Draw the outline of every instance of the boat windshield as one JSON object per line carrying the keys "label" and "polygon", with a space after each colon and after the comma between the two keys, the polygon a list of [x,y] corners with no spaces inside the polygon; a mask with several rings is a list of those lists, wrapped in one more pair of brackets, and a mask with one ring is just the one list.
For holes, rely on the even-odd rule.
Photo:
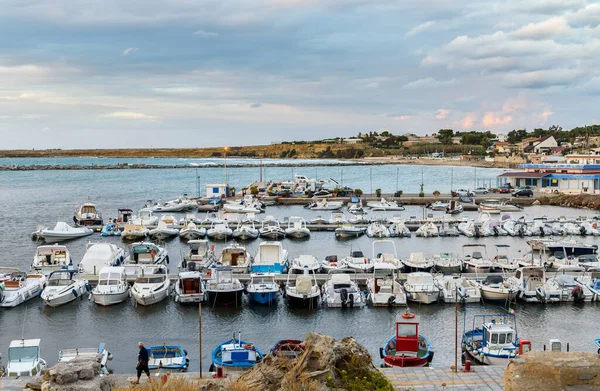
{"label": "boat windshield", "polygon": [[9,348],[9,362],[13,362],[32,361],[38,358],[38,346],[30,346],[28,347],[17,347]]}
{"label": "boat windshield", "polygon": [[58,278],[50,278],[48,281],[47,285],[50,286],[67,286],[72,284],[72,280],[68,278],[60,278],[56,277]]}
{"label": "boat windshield", "polygon": [[400,337],[416,337],[416,326],[413,324],[397,324],[397,336]]}
{"label": "boat windshield", "polygon": [[165,281],[165,276],[163,275],[161,276],[152,276],[148,277],[148,276],[143,277],[139,277],[136,279],[136,283],[143,284],[161,283],[161,282]]}
{"label": "boat windshield", "polygon": [[100,279],[98,285],[106,286],[109,285],[118,285],[120,284],[120,280],[116,279]]}

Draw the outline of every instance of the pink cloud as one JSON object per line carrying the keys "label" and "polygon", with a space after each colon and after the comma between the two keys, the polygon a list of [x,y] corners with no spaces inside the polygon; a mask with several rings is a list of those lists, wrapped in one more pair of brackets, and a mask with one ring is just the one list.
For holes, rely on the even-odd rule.
{"label": "pink cloud", "polygon": [[512,117],[507,115],[508,116],[498,116],[494,113],[492,112],[486,112],[482,120],[482,125],[486,127],[491,127],[491,126],[504,124],[504,125],[508,124],[512,121]]}
{"label": "pink cloud", "polygon": [[477,120],[477,116],[473,113],[467,113],[465,117],[462,119],[458,121],[453,122],[454,127],[455,126],[460,126],[464,129],[468,129],[472,128],[474,124]]}
{"label": "pink cloud", "polygon": [[411,118],[411,116],[407,115],[400,115],[402,116],[397,116],[391,117],[395,120],[407,120]]}
{"label": "pink cloud", "polygon": [[436,119],[441,120],[446,119],[449,113],[450,115],[451,111],[451,110],[441,108],[443,109],[438,109],[435,116]]}

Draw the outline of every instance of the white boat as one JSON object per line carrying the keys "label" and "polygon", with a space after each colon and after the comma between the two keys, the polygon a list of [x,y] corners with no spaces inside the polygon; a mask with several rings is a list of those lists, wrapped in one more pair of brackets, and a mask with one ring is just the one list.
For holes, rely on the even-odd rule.
{"label": "white boat", "polygon": [[373,221],[375,222],[370,223],[366,231],[367,236],[371,238],[377,237],[378,238],[390,237],[390,233],[388,227],[384,224],[378,221]]}
{"label": "white boat", "polygon": [[580,225],[582,229],[582,234],[585,235],[597,236],[600,235],[600,229],[599,231],[597,222],[591,222],[586,220],[581,222]]}
{"label": "white boat", "polygon": [[406,305],[407,300],[406,295],[401,285],[396,278],[396,268],[392,265],[388,263],[374,263],[373,275],[367,280],[368,298],[373,306],[399,306]]}
{"label": "white boat", "polygon": [[194,222],[186,221],[182,228],[179,232],[179,236],[183,239],[188,240],[201,239],[205,236],[207,231],[206,228],[197,226]]}
{"label": "white boat", "polygon": [[314,274],[318,272],[321,266],[317,258],[311,255],[299,255],[298,257],[294,258],[290,265],[290,273],[295,274],[303,274],[306,270],[310,274]]}
{"label": "white boat", "polygon": [[130,288],[127,279],[125,268],[121,266],[117,267],[113,266],[108,266],[101,269],[99,274],[98,283],[92,290],[91,293],[92,300],[98,305],[107,306],[118,304],[127,300],[130,295]]}
{"label": "white boat", "polygon": [[376,240],[372,242],[372,261],[375,263],[386,263],[392,265],[398,272],[402,270],[403,264],[398,258],[396,248],[394,241],[390,240]]}
{"label": "white boat", "polygon": [[479,228],[474,224],[476,223],[472,220],[467,220],[469,221],[463,221],[458,224],[457,228],[460,233],[465,236],[470,237],[478,237],[479,235]]}
{"label": "white boat", "polygon": [[585,254],[577,257],[575,261],[576,265],[582,267],[587,270],[587,269],[592,268],[596,268],[600,267],[600,259],[599,259],[597,254]]}
{"label": "white boat", "polygon": [[596,268],[590,268],[585,271],[582,275],[576,277],[576,281],[581,285],[585,286],[590,289],[590,290],[594,295],[594,301],[600,301],[600,267]]}
{"label": "white boat", "polygon": [[372,260],[365,256],[362,251],[358,250],[359,251],[351,251],[350,255],[342,259],[342,264],[345,268],[352,269],[359,273],[370,273],[373,269],[373,264]]}
{"label": "white boat", "polygon": [[209,239],[223,241],[227,240],[232,237],[233,233],[232,229],[228,225],[227,221],[213,221],[210,226],[210,227],[207,231],[207,235]]}
{"label": "white boat", "polygon": [[455,200],[451,200],[448,205],[445,209],[445,213],[450,215],[459,214],[463,212],[464,208],[461,203]]}
{"label": "white boat", "polygon": [[281,242],[273,241],[260,242],[257,253],[252,262],[251,271],[257,273],[269,273],[281,274],[286,272],[288,268],[288,251],[282,247]]}
{"label": "white boat", "polygon": [[59,355],[58,362],[69,362],[78,359],[82,359],[95,360],[99,356],[100,371],[102,375],[107,376],[111,373],[107,368],[108,361],[112,360],[113,358],[112,354],[106,350],[104,343],[100,343],[98,348],[73,348],[63,349],[59,351]]}
{"label": "white boat", "polygon": [[431,204],[429,204],[426,206],[427,208],[432,210],[433,211],[446,211],[450,203],[448,202],[450,201],[440,201],[438,200]]}
{"label": "white boat", "polygon": [[242,305],[242,295],[244,290],[244,286],[234,275],[230,267],[222,266],[218,267],[212,266],[209,272],[211,277],[206,283],[205,289],[208,303],[213,308],[216,304],[227,306],[233,305],[237,307]]}
{"label": "white boat", "polygon": [[178,281],[175,284],[174,293],[175,299],[174,297],[175,302],[184,304],[189,303],[199,303],[204,301],[205,297],[205,288],[204,283],[202,280],[202,274],[198,271],[184,271],[179,273]]}
{"label": "white boat", "polygon": [[[584,268],[577,266],[563,266],[558,269],[555,275],[547,280],[544,289],[550,291],[558,291],[560,302],[589,302],[594,298],[594,294],[589,287],[577,283],[574,275],[581,277],[585,271]],[[564,274],[568,272],[569,274]]]}
{"label": "white boat", "polygon": [[0,308],[7,308],[15,307],[39,295],[46,285],[47,279],[43,274],[29,274],[21,271],[15,268],[0,268]]}
{"label": "white boat", "polygon": [[245,220],[239,222],[236,228],[232,234],[233,238],[239,240],[249,240],[256,239],[259,235],[259,230],[255,226],[254,220]]}
{"label": "white boat", "polygon": [[460,236],[460,233],[457,228],[455,223],[451,222],[446,219],[446,216],[450,216],[445,214],[445,218],[440,222],[438,229],[438,235],[441,237],[451,237]]}
{"label": "white boat", "polygon": [[528,231],[527,225],[523,222],[512,219],[508,219],[503,222],[502,228],[506,231],[508,235],[513,236],[520,236],[518,237],[527,236]]}
{"label": "white boat", "polygon": [[223,248],[223,249],[217,263],[218,266],[223,266],[230,267],[234,273],[247,273],[251,262],[251,257],[244,246],[234,243],[224,248]]}
{"label": "white boat", "polygon": [[354,215],[360,214],[364,214],[364,209],[361,201],[356,202],[358,203],[348,203],[347,208],[349,213],[353,214]]}
{"label": "white boat", "polygon": [[[463,252],[463,267],[467,272],[472,273],[489,273],[494,266],[494,264],[488,259],[487,252],[487,247],[482,244],[467,244],[462,246]],[[483,251],[483,254],[480,250],[479,252],[478,249]]]}
{"label": "white boat", "polygon": [[179,222],[175,216],[171,214],[161,214],[159,221],[160,222],[158,223],[163,222],[168,226],[166,227],[172,228],[180,224],[179,223]]}
{"label": "white boat", "polygon": [[160,201],[153,205],[145,207],[150,209],[155,212],[181,212],[195,207],[195,203],[192,201],[181,197],[177,199],[165,202]]}
{"label": "white boat", "polygon": [[479,208],[483,211],[488,211],[486,212],[494,213],[494,211],[499,211],[496,213],[503,212],[515,212],[522,211],[522,208],[520,207],[505,201],[497,199],[487,199],[479,204]]}
{"label": "white boat", "polygon": [[125,252],[125,250],[111,243],[93,243],[91,242],[86,245],[85,253],[78,267],[78,272],[82,274],[88,274],[97,275],[104,266],[118,266],[127,261],[129,257]]}
{"label": "white boat", "polygon": [[530,230],[532,233],[532,235],[536,235],[544,237],[545,236],[549,236],[553,234],[552,228],[548,225],[545,219],[534,219],[532,223],[532,228],[531,226]]}
{"label": "white boat", "polygon": [[132,219],[132,223],[135,224],[145,226],[153,226],[158,224],[159,218],[155,216],[152,210],[147,208],[143,208],[138,211],[138,215]]}
{"label": "white boat", "polygon": [[305,207],[312,210],[340,210],[343,206],[343,202],[339,201],[330,201],[324,198],[320,199],[314,197],[311,202],[307,205]]}
{"label": "white boat", "polygon": [[181,263],[178,268],[179,272],[186,271],[203,271],[209,268],[216,259],[214,251],[214,245],[209,247],[207,240],[200,239],[188,241],[188,250],[184,255]]}
{"label": "white boat", "polygon": [[9,377],[20,377],[41,376],[43,371],[47,369],[46,361],[40,357],[40,339],[22,339],[11,341],[8,351],[8,359],[5,374]]}
{"label": "white boat", "polygon": [[72,262],[69,251],[66,246],[55,244],[53,245],[42,245],[37,247],[30,270],[33,272],[39,272],[45,275],[47,275],[53,271],[62,269],[68,267]]}
{"label": "white boat", "polygon": [[176,228],[170,228],[165,221],[159,221],[158,226],[155,228],[149,231],[149,235],[154,239],[163,240],[177,236],[180,230]]}
{"label": "white boat", "polygon": [[343,270],[347,269],[346,268],[338,259],[338,255],[329,255],[324,258],[324,259],[320,261],[321,269],[322,273],[328,273],[332,271]]}
{"label": "white boat", "polygon": [[323,286],[323,301],[327,307],[337,308],[336,307],[346,308],[363,307],[365,304],[365,298],[357,283],[351,279],[350,274],[344,273],[332,273]]}
{"label": "white boat", "polygon": [[98,212],[95,204],[87,202],[75,210],[74,217],[74,221],[77,226],[103,226],[103,221],[102,216]]}
{"label": "white boat", "polygon": [[434,254],[433,259],[435,271],[436,270],[446,275],[450,274],[459,273],[462,271],[463,266],[462,261],[451,252],[443,252],[438,254]]}
{"label": "white boat", "polygon": [[202,224],[211,226],[210,225],[213,223],[221,223],[224,221],[223,220],[218,213],[214,212],[207,212],[205,217],[201,222]]}
{"label": "white boat", "polygon": [[520,267],[519,263],[517,259],[509,259],[507,252],[511,245],[503,244],[495,244],[496,254],[492,260],[493,265],[495,270],[510,272],[514,272],[516,270]]}
{"label": "white boat", "polygon": [[430,221],[429,221],[427,222],[426,222],[417,229],[416,234],[417,237],[435,237],[439,236],[439,230],[437,226],[434,222]]}
{"label": "white boat", "polygon": [[405,268],[408,272],[429,272],[434,267],[435,263],[433,259],[426,258],[424,252],[411,252],[408,259],[403,259],[402,262]]}
{"label": "white boat", "polygon": [[390,231],[390,236],[395,237],[411,237],[411,233],[409,229],[406,225],[403,219],[399,220],[395,220],[391,222],[391,225],[389,229]]}
{"label": "white boat", "polygon": [[46,286],[40,295],[45,304],[51,307],[57,307],[68,303],[82,297],[89,292],[89,285],[87,281],[76,276],[76,272],[73,270],[58,270],[51,273],[48,278]]}
{"label": "white boat", "polygon": [[348,222],[351,224],[368,224],[370,223],[370,219],[368,218],[366,214],[356,214],[352,216],[351,215],[348,219]]}
{"label": "white boat", "polygon": [[149,234],[149,230],[140,224],[136,224],[132,223],[133,224],[127,224],[125,225],[121,235],[122,240],[139,240],[145,238]]}
{"label": "white boat", "polygon": [[407,279],[404,284],[404,288],[406,292],[407,299],[410,301],[417,302],[423,304],[430,304],[438,301],[440,294],[440,288],[435,284],[432,273],[420,272],[406,274]]}
{"label": "white boat", "polygon": [[435,282],[441,291],[441,297],[445,303],[456,303],[457,301],[461,303],[477,303],[481,301],[481,295],[479,287],[475,281],[467,279],[466,278],[454,275],[450,276],[439,275],[435,277]]}
{"label": "white boat", "polygon": [[542,288],[546,280],[546,272],[544,266],[526,266],[520,268],[515,271],[514,277],[519,287],[520,287],[518,297],[525,302],[539,302],[540,298],[538,294],[538,288]]}
{"label": "white boat", "polygon": [[277,303],[280,292],[280,287],[275,280],[275,274],[271,273],[251,273],[250,276],[251,279],[246,288],[246,291],[249,296],[251,301],[256,303],[269,305]]}
{"label": "white boat", "polygon": [[352,224],[343,224],[343,225],[335,229],[335,237],[340,239],[351,238],[355,238],[361,236],[365,233],[365,229],[357,227]]}
{"label": "white boat", "polygon": [[305,269],[303,274],[293,274],[290,269],[285,288],[285,296],[288,302],[291,307],[297,307],[313,309],[317,308],[321,294],[315,275],[308,274],[308,269]]}
{"label": "white boat", "polygon": [[336,211],[331,213],[329,221],[329,224],[338,225],[344,224],[348,222],[343,212],[339,211]]}
{"label": "white boat", "polygon": [[502,302],[511,301],[515,299],[519,293],[520,288],[514,278],[506,278],[502,275],[497,274],[493,275],[488,275],[484,281],[478,283],[481,293],[482,299],[489,301],[500,301]]}
{"label": "white boat", "polygon": [[86,227],[70,227],[67,223],[63,222],[58,222],[53,229],[44,228],[41,232],[41,236],[46,243],[56,243],[62,241],[74,239],[86,236],[93,234],[92,230]]}
{"label": "white boat", "polygon": [[303,217],[291,216],[288,221],[288,227],[285,231],[285,236],[296,239],[305,238],[309,237],[311,235],[310,230],[306,227],[306,222]]}
{"label": "white boat", "polygon": [[379,201],[371,201],[367,202],[367,206],[374,211],[401,211],[405,210],[403,205],[399,204],[395,201],[387,201],[384,197]]}
{"label": "white boat", "polygon": [[264,212],[264,205],[261,201],[257,200],[251,195],[246,195],[242,200],[236,201],[228,202],[223,205],[223,210],[230,213],[260,213]]}
{"label": "white boat", "polygon": [[272,216],[267,216],[263,222],[262,226],[259,230],[259,235],[262,237],[276,240],[278,239],[282,239],[286,236],[285,230],[280,227],[279,221]]}
{"label": "white boat", "polygon": [[170,281],[168,277],[167,267],[163,265],[146,265],[141,268],[141,273],[136,279],[131,291],[133,297],[139,305],[148,306],[158,303],[168,297],[170,292]]}
{"label": "white boat", "polygon": [[169,256],[166,248],[151,242],[137,242],[130,245],[130,258],[124,263],[128,264],[145,265],[163,264],[165,265],[169,263]]}
{"label": "white boat", "polygon": [[582,228],[579,224],[572,222],[567,222],[563,224],[563,229],[565,229],[567,235],[580,235],[585,234],[585,228]]}

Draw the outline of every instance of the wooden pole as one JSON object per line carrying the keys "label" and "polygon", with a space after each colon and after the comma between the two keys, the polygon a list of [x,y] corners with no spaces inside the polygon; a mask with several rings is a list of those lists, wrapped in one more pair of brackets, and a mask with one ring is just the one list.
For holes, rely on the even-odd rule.
{"label": "wooden pole", "polygon": [[199,356],[200,377],[201,379],[203,375],[202,362],[202,305],[200,301],[199,306]]}
{"label": "wooden pole", "polygon": [[456,285],[455,287],[455,303],[456,301],[455,310],[455,344],[454,365],[454,372],[457,372],[457,368],[458,346],[458,290]]}

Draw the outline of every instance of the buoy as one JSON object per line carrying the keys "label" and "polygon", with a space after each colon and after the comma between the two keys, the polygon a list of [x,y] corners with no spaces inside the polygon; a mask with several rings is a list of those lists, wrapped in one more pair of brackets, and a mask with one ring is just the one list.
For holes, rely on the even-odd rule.
{"label": "buoy", "polygon": [[410,312],[406,312],[402,314],[402,318],[407,319],[411,319],[415,317],[414,313]]}

